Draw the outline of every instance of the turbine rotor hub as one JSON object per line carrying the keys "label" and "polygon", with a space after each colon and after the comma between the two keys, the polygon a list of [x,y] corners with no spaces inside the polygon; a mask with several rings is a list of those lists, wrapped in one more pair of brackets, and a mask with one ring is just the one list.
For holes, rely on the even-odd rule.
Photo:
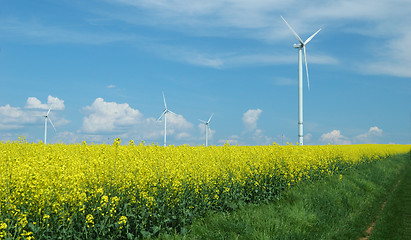
{"label": "turbine rotor hub", "polygon": [[302,48],[303,46],[303,44],[293,44],[293,47],[296,48]]}

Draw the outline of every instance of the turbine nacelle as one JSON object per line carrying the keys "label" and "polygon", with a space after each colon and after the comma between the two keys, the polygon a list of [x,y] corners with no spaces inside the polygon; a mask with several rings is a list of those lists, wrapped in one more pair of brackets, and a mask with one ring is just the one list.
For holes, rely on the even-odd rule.
{"label": "turbine nacelle", "polygon": [[198,120],[206,125],[210,125],[209,124],[214,114],[213,112],[212,114],[208,120],[209,121],[205,121],[200,119]]}
{"label": "turbine nacelle", "polygon": [[49,121],[53,128],[56,133],[56,129],[53,123],[49,117],[49,114],[51,110],[51,107],[50,107],[46,115],[41,116],[44,117],[45,121],[45,125],[44,140],[44,144],[47,144],[47,122]]}
{"label": "turbine nacelle", "polygon": [[206,148],[208,145],[208,138],[209,124],[214,114],[213,112],[212,114],[208,120],[209,121],[205,121],[200,119],[198,120],[203,123],[205,126],[205,137],[206,135],[205,144]]}
{"label": "turbine nacelle", "polygon": [[305,46],[302,44],[293,44],[293,47],[299,49],[297,48],[301,48]]}
{"label": "turbine nacelle", "polygon": [[321,28],[318,30],[308,38],[307,38],[305,42],[304,42],[294,30],[282,16],[281,15],[282,20],[283,20],[294,35],[296,38],[300,43],[301,44],[293,44],[293,47],[298,49],[302,49],[303,51],[303,53],[307,78],[308,89],[310,90],[309,78],[308,69],[307,56],[306,52],[306,48],[305,46],[322,30]]}
{"label": "turbine nacelle", "polygon": [[298,136],[299,140],[298,141],[299,145],[303,145],[303,66],[303,58],[305,63],[305,68],[307,76],[307,80],[308,90],[310,90],[307,57],[306,50],[306,46],[321,30],[321,28],[304,41],[300,37],[281,15],[282,20],[283,20],[299,42],[299,44],[293,44],[294,48],[298,49]]}
{"label": "turbine nacelle", "polygon": [[167,128],[167,115],[168,113],[172,113],[172,114],[176,115],[176,114],[167,108],[166,100],[165,99],[164,92],[161,94],[163,94],[164,108],[164,109],[161,115],[158,119],[158,121],[159,121],[164,118],[164,146],[166,146],[166,142]]}

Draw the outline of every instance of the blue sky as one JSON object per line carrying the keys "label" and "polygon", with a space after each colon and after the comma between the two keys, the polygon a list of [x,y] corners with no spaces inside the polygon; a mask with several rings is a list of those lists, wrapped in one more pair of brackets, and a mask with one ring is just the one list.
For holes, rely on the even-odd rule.
{"label": "blue sky", "polygon": [[84,141],[97,143],[111,142],[118,136],[124,141],[163,143],[163,121],[157,121],[163,110],[162,90],[166,97],[168,108],[177,115],[169,114],[167,120],[167,144],[204,144],[205,128],[198,119],[207,120],[212,113],[210,144],[221,145],[227,142],[243,145],[257,145],[286,142],[297,143],[298,98],[297,75],[297,50],[291,46],[297,41],[280,17],[282,15],[303,40],[322,27],[322,31],[307,45],[307,55],[310,78],[310,92],[304,77],[304,144],[411,143],[411,50],[408,46],[411,41],[411,2],[406,0],[320,1],[269,0],[241,1],[130,0],[72,1],[65,0],[9,1],[1,0],[0,23],[0,140],[16,140],[20,134],[30,142],[43,141],[44,127],[44,115],[51,105],[50,118],[56,127],[55,133],[49,125],[48,142],[74,143]]}

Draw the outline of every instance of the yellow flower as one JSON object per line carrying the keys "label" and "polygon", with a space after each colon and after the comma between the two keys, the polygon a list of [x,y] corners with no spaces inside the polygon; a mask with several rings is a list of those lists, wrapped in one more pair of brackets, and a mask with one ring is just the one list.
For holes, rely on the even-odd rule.
{"label": "yellow flower", "polygon": [[109,199],[108,196],[105,195],[101,197],[101,203],[102,205],[107,204]]}
{"label": "yellow flower", "polygon": [[103,188],[98,188],[96,192],[98,194],[103,194],[104,192]]}
{"label": "yellow flower", "polygon": [[[97,217],[113,217],[121,227],[127,225],[127,220],[118,204],[129,204],[148,211],[154,216],[158,213],[154,210],[165,206],[171,208],[187,201],[184,197],[199,199],[202,205],[219,204],[223,197],[237,194],[237,190],[245,186],[253,193],[260,194],[260,190],[271,187],[273,181],[278,181],[280,187],[291,186],[306,179],[316,179],[329,175],[342,173],[341,169],[350,169],[364,163],[380,161],[388,156],[400,153],[408,153],[411,145],[355,145],[337,146],[333,145],[321,146],[297,146],[287,143],[286,147],[276,144],[265,146],[236,146],[227,144],[223,146],[197,147],[187,145],[163,147],[156,145],[134,144],[130,141],[128,145],[121,145],[120,139],[116,139],[113,144],[61,144],[45,145],[41,143],[28,143],[22,137],[18,142],[0,142],[0,199],[9,204],[3,212],[4,204],[0,212],[0,219],[11,219],[6,223],[17,223],[15,227],[25,227],[28,223],[27,216],[41,216],[37,224],[53,227],[69,222],[70,216],[83,214],[87,227],[92,227]],[[11,226],[0,221],[0,239],[10,237],[5,235]],[[187,208],[198,208],[188,201]],[[157,194],[162,190],[165,194]]]}
{"label": "yellow flower", "polygon": [[43,221],[45,221],[49,219],[50,217],[50,215],[46,214],[44,214],[43,217]]}
{"label": "yellow flower", "polygon": [[127,217],[125,216],[121,216],[119,219],[118,224],[121,226],[118,228],[122,229],[125,224],[126,226],[127,222]]}
{"label": "yellow flower", "polygon": [[93,215],[89,214],[86,216],[86,221],[87,227],[90,227],[90,224],[93,228],[94,226],[94,219]]}
{"label": "yellow flower", "polygon": [[6,223],[2,222],[0,224],[0,230],[4,230],[8,228],[6,227],[8,227]]}
{"label": "yellow flower", "polygon": [[21,235],[24,239],[29,240],[35,239],[32,235],[33,233],[32,232],[28,232],[25,230],[24,229],[22,234],[21,232]]}

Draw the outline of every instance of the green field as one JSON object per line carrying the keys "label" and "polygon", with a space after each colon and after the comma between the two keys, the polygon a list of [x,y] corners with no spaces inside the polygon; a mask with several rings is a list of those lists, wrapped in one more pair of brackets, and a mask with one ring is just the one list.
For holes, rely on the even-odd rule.
{"label": "green field", "polygon": [[[278,201],[260,205],[248,204],[239,205],[238,209],[232,212],[214,212],[203,218],[196,220],[187,234],[163,235],[158,239],[359,239],[367,236],[366,231],[372,223],[378,220],[370,239],[411,239],[401,237],[410,236],[410,215],[411,204],[405,205],[410,202],[411,170],[410,166],[411,162],[409,153],[392,157],[383,161],[366,165],[350,171],[343,175],[334,175],[314,183],[302,183],[282,193]],[[400,179],[402,179],[395,192],[391,191]],[[388,200],[386,207],[383,211],[380,207]]]}
{"label": "green field", "polygon": [[387,200],[386,204],[380,216],[377,220],[375,226],[369,239],[371,240],[375,240],[379,239],[383,240],[388,239],[411,239],[411,165],[409,160],[406,166],[406,170],[397,183],[395,188],[392,193]]}

